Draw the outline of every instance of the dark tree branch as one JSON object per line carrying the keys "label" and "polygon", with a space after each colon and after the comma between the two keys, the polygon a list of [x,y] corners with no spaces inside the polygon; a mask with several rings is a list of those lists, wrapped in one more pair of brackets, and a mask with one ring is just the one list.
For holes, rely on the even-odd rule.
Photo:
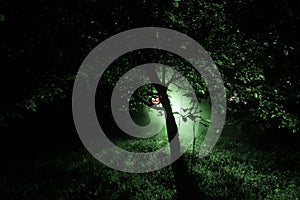
{"label": "dark tree branch", "polygon": [[167,68],[163,67],[162,78],[162,83],[165,84],[166,82],[165,81],[166,69]]}
{"label": "dark tree branch", "polygon": [[152,105],[152,104],[146,101],[141,97],[135,93],[133,93],[132,96],[133,97],[135,98],[142,103],[149,107],[153,106]]}
{"label": "dark tree branch", "polygon": [[176,73],[174,73],[171,78],[166,84],[168,86],[173,82],[177,80],[179,80],[184,77],[182,76],[181,76]]}

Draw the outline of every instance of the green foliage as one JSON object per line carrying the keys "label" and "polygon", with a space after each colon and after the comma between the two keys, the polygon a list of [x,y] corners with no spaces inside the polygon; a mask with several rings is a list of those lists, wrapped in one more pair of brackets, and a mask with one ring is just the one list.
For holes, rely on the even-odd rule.
{"label": "green foliage", "polygon": [[[16,119],[29,112],[38,111],[40,105],[55,103],[66,97],[70,97],[75,74],[81,62],[91,49],[106,38],[119,32],[132,28],[146,26],[160,26],[173,29],[185,33],[199,42],[209,53],[215,61],[223,77],[228,99],[233,98],[228,104],[228,117],[237,129],[227,138],[222,138],[212,153],[202,160],[194,160],[192,171],[195,177],[195,183],[209,199],[299,199],[300,188],[299,171],[299,151],[263,143],[254,148],[240,138],[234,140],[234,136],[245,131],[245,124],[249,130],[248,135],[253,135],[258,132],[267,132],[276,128],[296,133],[299,132],[299,66],[300,44],[297,30],[299,22],[299,5],[290,6],[291,1],[276,1],[265,9],[260,6],[259,0],[233,1],[202,1],[174,0],[162,5],[154,1],[136,1],[132,3],[122,0],[112,2],[106,7],[103,2],[85,1],[72,4],[56,3],[52,4],[46,1],[24,4],[9,8],[0,17],[0,23],[15,23],[13,27],[17,28],[8,40],[19,45],[12,45],[6,41],[1,47],[7,55],[5,65],[17,67],[16,73],[9,74],[12,82],[19,78],[26,80],[18,82],[15,93],[21,93],[16,99],[8,98],[3,102],[0,118],[0,126],[5,126],[7,119]],[[100,164],[84,151],[69,153],[62,153],[43,160],[29,162],[26,157],[21,164],[10,163],[12,167],[0,178],[0,189],[11,199],[95,199],[106,197],[110,199],[171,199],[176,195],[170,166],[152,173],[142,174],[128,174],[117,172]],[[191,81],[199,99],[207,97],[208,93],[201,77],[197,76],[187,63],[172,55],[156,52],[149,54],[150,60],[170,65],[179,70]],[[107,72],[105,84],[112,86],[124,72],[142,60],[143,53],[133,54],[114,66],[118,66]],[[119,146],[136,151],[149,151],[160,148],[168,140],[159,138],[142,143],[136,140],[119,141]],[[31,18],[28,14],[36,10],[41,12]],[[276,14],[268,16],[271,12]],[[7,67],[2,70],[12,69]]]}
{"label": "green foliage", "polygon": [[[264,10],[264,4],[257,1],[199,1],[173,0],[161,4],[157,2],[137,1],[130,3],[123,1],[111,2],[104,6],[100,3],[89,1],[77,3],[75,7],[68,7],[68,4],[60,3],[54,6],[47,2],[38,2],[35,7],[46,14],[48,9],[56,10],[56,18],[44,14],[41,19],[24,17],[30,12],[27,7],[13,8],[12,12],[18,13],[22,16],[15,20],[19,25],[23,23],[34,24],[43,24],[43,28],[39,26],[33,27],[33,33],[23,34],[21,29],[18,42],[23,42],[18,46],[12,46],[6,43],[4,45],[9,63],[18,66],[26,67],[13,76],[18,77],[22,74],[28,77],[30,84],[24,84],[24,93],[12,102],[10,98],[4,103],[2,116],[16,117],[22,115],[22,109],[33,111],[37,109],[40,103],[51,103],[64,97],[67,93],[70,97],[72,84],[69,77],[74,77],[80,63],[91,49],[106,38],[118,32],[136,27],[147,26],[160,26],[173,29],[185,33],[200,43],[209,53],[216,63],[222,75],[226,87],[227,97],[235,97],[234,101],[229,103],[228,112],[232,121],[238,123],[242,120],[250,121],[255,127],[259,124],[269,124],[273,127],[289,130],[291,132],[299,132],[299,119],[297,115],[300,109],[293,109],[299,106],[299,70],[298,57],[300,53],[300,42],[295,36],[299,35],[296,28],[299,21],[297,10],[299,6],[288,0],[286,4],[278,1]],[[182,71],[187,78],[193,83],[200,99],[208,95],[201,77],[195,77],[195,72],[191,71],[187,63],[171,55],[166,56],[158,53],[153,53],[155,61],[164,63]],[[133,61],[140,55],[134,53],[125,62],[116,64],[121,70],[111,70],[108,74],[107,83],[111,84],[115,83],[118,76],[139,61]],[[42,59],[33,64],[31,60],[35,60],[42,55]],[[83,10],[87,10],[87,13],[78,12],[77,6]],[[7,14],[1,14],[0,21],[3,21]],[[273,17],[269,13],[279,14]],[[39,23],[39,20],[47,22],[48,23]],[[14,36],[9,40],[15,40]],[[43,68],[40,63],[44,63]]]}
{"label": "green foliage", "polygon": [[41,104],[50,104],[61,100],[67,97],[67,95],[71,95],[72,84],[74,80],[74,77],[57,77],[55,74],[54,77],[49,77],[38,83],[39,86],[34,93],[17,100],[16,104],[9,105],[5,108],[3,114],[0,119],[0,124],[5,125],[8,120],[14,119],[19,119],[23,117],[24,113],[28,112],[36,112]]}
{"label": "green foliage", "polygon": [[4,22],[5,20],[5,16],[1,14],[0,15],[0,22]]}
{"label": "green foliage", "polygon": [[[234,100],[229,102],[228,111],[231,121],[238,124],[242,120],[250,122],[255,126],[259,124],[270,124],[280,129],[287,129],[291,132],[295,133],[299,131],[299,119],[296,113],[287,107],[299,107],[299,96],[295,97],[299,88],[299,79],[293,75],[292,66],[298,64],[293,61],[300,52],[295,50],[295,46],[299,46],[299,42],[295,40],[292,46],[282,38],[281,34],[275,26],[266,31],[261,31],[255,34],[249,34],[244,28],[243,24],[235,21],[239,15],[244,18],[245,13],[235,11],[232,15],[229,11],[229,2],[189,1],[185,2],[181,1],[178,8],[166,11],[170,17],[165,19],[170,28],[174,28],[191,36],[197,40],[210,54],[216,63],[223,77],[228,97],[234,97]],[[244,1],[239,3],[233,4],[240,9],[255,9],[254,2]],[[290,90],[284,87],[288,77],[294,77]],[[266,126],[260,130],[265,131]],[[294,95],[291,101],[291,95]]]}

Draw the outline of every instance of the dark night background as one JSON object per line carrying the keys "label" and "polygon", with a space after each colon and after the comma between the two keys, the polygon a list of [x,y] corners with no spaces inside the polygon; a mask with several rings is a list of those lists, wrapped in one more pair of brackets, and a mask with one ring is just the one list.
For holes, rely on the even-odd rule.
{"label": "dark night background", "polygon": [[[117,33],[137,27],[155,26],[173,29],[184,33],[198,41],[210,54],[215,61],[223,76],[228,97],[237,96],[233,102],[228,102],[228,123],[224,129],[224,134],[216,146],[215,151],[203,160],[195,161],[192,174],[195,178],[193,184],[199,189],[203,199],[299,199],[300,194],[299,131],[299,41],[300,5],[299,1],[286,0],[282,1],[207,1],[172,1],[136,0],[104,1],[88,0],[67,2],[63,1],[11,1],[5,0],[0,3],[0,67],[0,118],[1,154],[0,195],[1,199],[176,199],[176,193],[172,172],[169,166],[159,171],[145,174],[128,174],[112,170],[96,161],[84,148],[78,136],[73,122],[71,93],[75,76],[82,62],[89,52],[103,40]],[[126,146],[131,143],[120,138],[120,144]]]}

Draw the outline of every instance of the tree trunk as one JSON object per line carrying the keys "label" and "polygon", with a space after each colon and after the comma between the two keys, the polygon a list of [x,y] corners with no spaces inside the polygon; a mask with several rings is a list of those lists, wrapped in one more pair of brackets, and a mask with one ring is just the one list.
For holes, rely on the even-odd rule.
{"label": "tree trunk", "polygon": [[[174,140],[173,146],[170,143],[170,150],[172,159],[176,157],[181,154],[180,143],[178,132],[178,128],[172,111],[171,104],[170,100],[167,93],[167,87],[157,84],[153,84],[158,93],[161,98],[161,103],[165,110],[166,126],[169,143]],[[193,194],[195,191],[193,186],[193,182],[188,172],[188,166],[181,155],[179,158],[172,163],[172,168],[174,175],[175,182],[175,186],[177,191],[178,199],[193,199]],[[157,74],[154,69],[148,68],[147,72],[152,82],[161,82]]]}
{"label": "tree trunk", "polygon": [[[166,125],[169,144],[173,139],[174,141],[173,145],[170,144],[170,148],[171,156],[172,159],[176,157],[181,154],[180,143],[177,126],[172,110],[171,106],[170,101],[167,94],[167,88],[161,87],[163,86],[158,86],[156,85],[155,87],[162,98],[161,100],[162,106],[163,106],[165,110],[166,120]],[[193,194],[192,193],[192,189],[193,187],[191,179],[188,172],[188,167],[182,156],[172,163],[172,168],[174,175],[176,188],[179,199],[191,199]]]}

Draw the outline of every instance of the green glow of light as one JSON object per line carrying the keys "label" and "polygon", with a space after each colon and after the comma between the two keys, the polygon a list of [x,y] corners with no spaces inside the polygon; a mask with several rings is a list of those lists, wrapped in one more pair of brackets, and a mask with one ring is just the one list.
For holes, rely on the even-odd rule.
{"label": "green glow of light", "polygon": [[[169,95],[171,103],[173,114],[175,118],[176,122],[178,128],[179,136],[181,143],[184,143],[192,141],[194,136],[194,131],[196,131],[197,133],[198,128],[198,124],[196,119],[192,120],[188,117],[189,113],[188,109],[192,107],[191,103],[191,99],[189,97],[185,96],[185,91],[183,90],[179,90],[176,86],[172,85],[171,84]],[[200,110],[196,108],[192,110],[192,115],[198,117],[200,114]]]}
{"label": "green glow of light", "polygon": [[[200,122],[201,118],[210,121],[210,110],[209,101],[207,100],[202,101],[201,104],[197,101],[195,95],[193,99],[193,94],[194,90],[187,80],[183,78],[174,80],[178,82],[172,82],[168,87],[168,95],[171,104],[173,115],[175,119],[177,126],[181,145],[189,145],[192,143],[195,136],[197,137],[206,133],[206,128]],[[163,129],[157,133],[156,133],[160,140],[167,140],[166,124],[166,120],[164,110],[159,110],[156,108],[162,108],[161,102],[160,104],[155,105],[150,108],[144,105],[143,112],[138,112],[143,115],[140,115],[139,120],[147,122],[146,124],[150,123],[154,123],[156,127],[162,127]],[[167,69],[165,76],[165,80],[170,80],[175,71],[170,70],[169,72]],[[150,117],[152,120],[148,121]]]}
{"label": "green glow of light", "polygon": [[[200,104],[198,103],[196,107],[191,112],[192,116],[190,119],[189,114],[189,110],[192,106],[191,102],[191,98],[185,95],[186,91],[178,89],[176,86],[172,85],[169,88],[168,96],[169,96],[173,113],[176,123],[178,127],[179,137],[182,145],[187,145],[194,139],[194,135],[198,136],[206,129],[199,123],[200,119],[200,116],[208,120],[210,119],[210,112],[209,101],[207,100]],[[155,112],[154,110],[150,112],[152,116],[155,121],[155,123],[162,122],[165,124],[165,115],[157,115],[157,111]],[[160,134],[165,134],[161,137],[164,138],[167,134],[165,130],[164,132],[160,132]],[[192,118],[195,117],[195,119]]]}

